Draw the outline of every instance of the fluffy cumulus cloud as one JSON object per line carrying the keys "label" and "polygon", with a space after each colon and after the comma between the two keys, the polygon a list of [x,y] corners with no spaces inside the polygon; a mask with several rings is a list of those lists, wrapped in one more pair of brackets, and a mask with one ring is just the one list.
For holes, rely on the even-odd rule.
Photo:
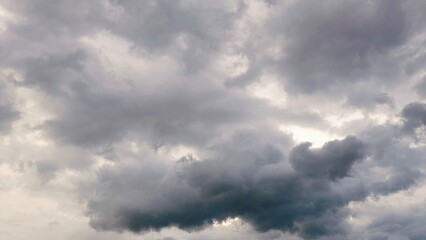
{"label": "fluffy cumulus cloud", "polygon": [[216,0],[196,1],[134,0],[18,1],[4,0],[0,4],[0,202],[5,207],[0,222],[0,235],[10,239],[45,239],[51,237],[62,239],[317,239],[426,239],[424,223],[426,132],[426,82],[424,66],[426,55],[425,3],[412,0],[344,1]]}

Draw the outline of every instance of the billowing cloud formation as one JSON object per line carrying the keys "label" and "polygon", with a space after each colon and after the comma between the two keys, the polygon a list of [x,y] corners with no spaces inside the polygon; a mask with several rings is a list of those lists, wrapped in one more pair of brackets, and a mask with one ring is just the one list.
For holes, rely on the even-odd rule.
{"label": "billowing cloud formation", "polygon": [[[238,133],[229,140],[213,148],[212,158],[197,160],[192,155],[184,156],[173,166],[165,164],[162,159],[144,159],[141,164],[132,161],[101,169],[95,187],[96,194],[92,196],[88,206],[92,226],[99,230],[143,232],[174,226],[190,231],[199,230],[215,222],[237,217],[250,223],[258,231],[280,230],[295,233],[306,239],[313,239],[324,236],[345,236],[347,229],[345,208],[351,202],[363,201],[369,196],[385,195],[408,188],[414,184],[420,173],[405,168],[412,162],[397,166],[387,155],[374,157],[374,162],[362,163],[368,154],[375,154],[376,149],[370,150],[365,143],[353,136],[329,142],[319,149],[311,149],[306,142],[289,149],[290,141],[278,136],[270,140],[271,132],[266,135],[259,132],[244,131]],[[369,169],[372,163],[376,168],[382,163],[384,168],[394,167],[402,172],[393,173],[385,180],[380,177],[368,180],[363,174],[372,174]],[[391,146],[383,152],[392,155]],[[357,171],[352,172],[353,165],[358,162]],[[412,156],[413,160],[419,156]],[[376,144],[380,141],[374,140]]]}
{"label": "billowing cloud formation", "polygon": [[[133,169],[130,165],[119,169],[104,169],[100,174],[100,181],[97,190],[99,197],[92,200],[89,204],[92,227],[99,229],[129,230],[136,232],[173,226],[189,230],[199,228],[217,221],[222,221],[232,217],[238,217],[250,222],[258,231],[279,230],[297,232],[308,238],[335,233],[341,229],[336,226],[330,226],[328,221],[339,223],[344,215],[334,214],[351,200],[357,200],[363,196],[352,193],[347,189],[342,193],[343,185],[334,181],[348,176],[352,164],[356,161],[361,161],[365,156],[365,145],[354,137],[349,137],[343,140],[330,142],[320,149],[310,151],[305,143],[291,150],[290,159],[294,169],[287,164],[280,142],[257,142],[256,134],[243,132],[234,137],[231,141],[215,148],[217,159],[195,160],[190,156],[182,158],[178,163],[179,171],[174,168],[164,171],[159,164],[148,161],[139,168]],[[237,146],[241,144],[248,145],[253,144],[252,149],[225,149],[229,146]],[[134,190],[130,197],[127,187]],[[153,186],[147,182],[159,182]]]}
{"label": "billowing cloud formation", "polygon": [[[424,65],[426,57],[425,18],[426,4],[419,1],[384,0],[372,1],[288,1],[216,0],[196,1],[134,0],[18,1],[4,0],[0,5],[0,153],[0,196],[5,196],[5,206],[30,206],[29,198],[44,196],[32,210],[42,226],[26,221],[19,209],[7,208],[5,214],[15,221],[0,220],[0,231],[12,239],[45,239],[54,232],[63,239],[134,239],[128,232],[142,234],[145,239],[228,239],[251,236],[257,239],[423,239],[425,234],[418,223],[426,222],[422,215],[408,216],[423,202],[426,114]],[[23,235],[29,229],[39,229],[33,236]],[[412,204],[404,197],[407,191],[413,194]],[[233,231],[239,223],[247,223],[241,230]],[[374,215],[375,204],[382,210]]]}

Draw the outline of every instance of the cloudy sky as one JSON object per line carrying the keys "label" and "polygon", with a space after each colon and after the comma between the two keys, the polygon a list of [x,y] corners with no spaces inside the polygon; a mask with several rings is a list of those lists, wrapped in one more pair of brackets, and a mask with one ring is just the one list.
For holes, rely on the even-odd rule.
{"label": "cloudy sky", "polygon": [[0,207],[0,235],[1,239],[128,240],[268,239],[287,240],[317,239],[332,240],[417,240],[426,239],[426,43],[426,2],[415,0],[326,0],[320,1],[298,0],[62,0],[1,0],[0,5]]}

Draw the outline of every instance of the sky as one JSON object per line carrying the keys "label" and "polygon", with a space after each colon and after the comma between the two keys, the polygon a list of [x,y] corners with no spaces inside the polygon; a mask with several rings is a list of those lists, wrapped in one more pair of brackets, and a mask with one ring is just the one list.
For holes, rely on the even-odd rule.
{"label": "sky", "polygon": [[1,0],[0,5],[0,207],[0,238],[19,240],[71,239],[92,240],[219,240],[223,239],[284,240],[417,240],[426,239],[426,37],[426,2],[414,0],[324,0],[320,1],[298,0],[60,0]]}

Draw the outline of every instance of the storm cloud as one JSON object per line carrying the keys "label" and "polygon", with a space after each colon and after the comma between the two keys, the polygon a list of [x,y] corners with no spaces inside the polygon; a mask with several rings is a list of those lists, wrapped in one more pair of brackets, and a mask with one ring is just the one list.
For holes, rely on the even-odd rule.
{"label": "storm cloud", "polygon": [[[197,160],[190,156],[183,157],[176,165],[181,168],[177,173],[175,168],[165,170],[148,159],[143,167],[135,169],[127,165],[117,170],[106,168],[99,173],[100,181],[97,186],[98,197],[89,202],[89,214],[92,226],[98,229],[121,231],[125,229],[136,232],[173,226],[189,230],[198,229],[214,222],[238,217],[250,223],[259,231],[278,230],[296,232],[308,238],[334,234],[344,231],[337,226],[330,226],[328,221],[338,222],[345,216],[337,211],[353,200],[360,200],[366,195],[363,191],[356,193],[358,186],[353,186],[352,192],[348,189],[341,193],[344,184],[336,183],[337,179],[346,178],[354,161],[360,161],[365,157],[364,144],[352,136],[343,140],[330,142],[320,149],[311,150],[304,144],[294,147],[291,151],[290,157],[293,167],[289,166],[279,143],[269,142],[258,142],[255,134],[243,132],[224,145],[237,146],[247,141],[256,149],[240,149],[224,150],[222,146],[214,147],[215,155],[220,158]],[[323,169],[313,172],[309,162],[313,162]],[[124,186],[131,186],[134,191],[131,198]],[[158,186],[145,185],[149,181],[159,182]]]}
{"label": "storm cloud", "polygon": [[9,239],[45,239],[51,237],[65,239],[224,239],[248,238],[257,239],[424,239],[426,234],[420,227],[426,220],[419,209],[424,202],[426,138],[426,116],[424,64],[426,57],[425,19],[426,4],[415,0],[342,1],[180,0],[174,1],[134,0],[18,1],[5,0],[0,3],[0,203],[5,206],[5,217],[0,220],[0,234]]}

